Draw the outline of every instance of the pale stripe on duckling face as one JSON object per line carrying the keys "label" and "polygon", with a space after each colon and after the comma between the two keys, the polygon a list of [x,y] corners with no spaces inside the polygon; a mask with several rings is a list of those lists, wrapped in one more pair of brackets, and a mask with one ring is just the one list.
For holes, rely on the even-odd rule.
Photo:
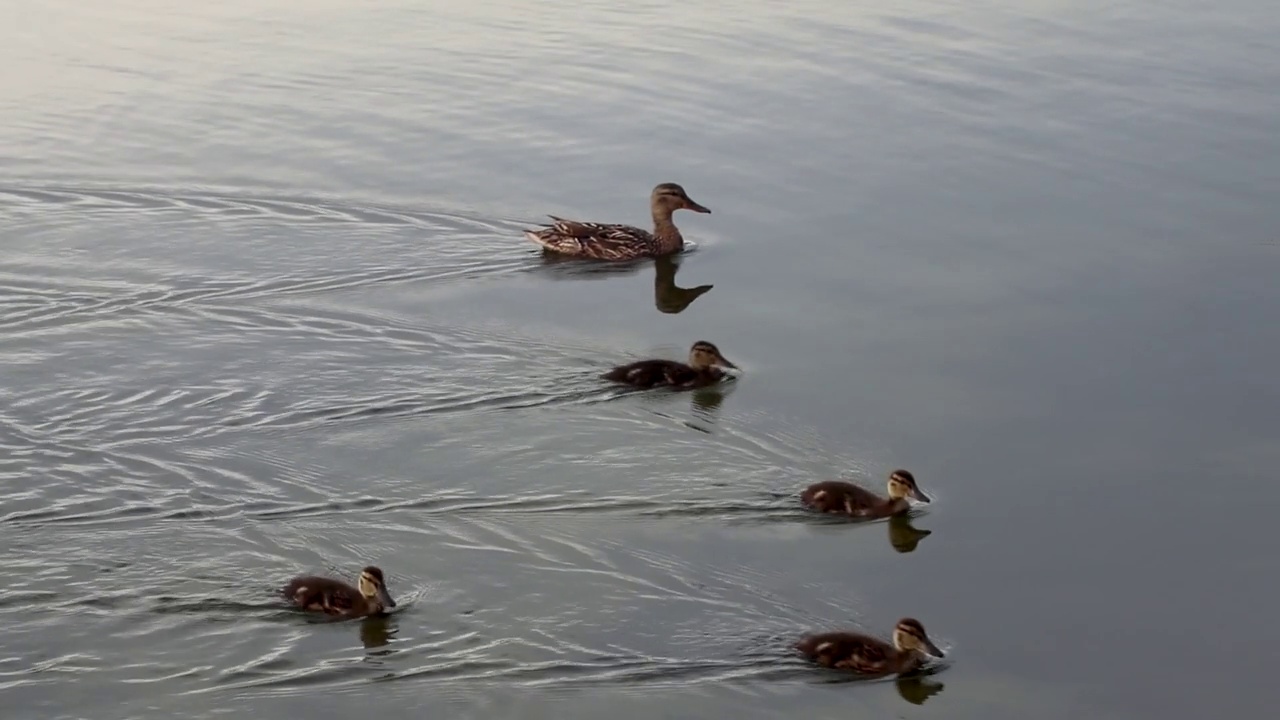
{"label": "pale stripe on duckling face", "polygon": [[690,350],[689,365],[697,369],[719,366],[737,369],[736,365],[725,358],[717,346],[707,341],[699,340],[693,344]]}
{"label": "pale stripe on duckling face", "polygon": [[936,657],[944,657],[943,653],[928,637],[923,625],[917,620],[910,618],[901,619],[895,628],[894,643],[899,650],[910,650],[930,654]]}
{"label": "pale stripe on duckling face", "polygon": [[931,502],[930,498],[920,489],[913,475],[905,470],[899,469],[893,471],[890,475],[888,485],[888,493],[892,499],[898,499],[910,497],[922,502]]}

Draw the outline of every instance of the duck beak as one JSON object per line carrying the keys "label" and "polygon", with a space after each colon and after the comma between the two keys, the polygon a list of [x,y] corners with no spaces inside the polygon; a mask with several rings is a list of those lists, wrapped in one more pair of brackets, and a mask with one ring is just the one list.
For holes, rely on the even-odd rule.
{"label": "duck beak", "polygon": [[378,599],[385,608],[392,608],[396,607],[396,602],[391,597],[385,587],[379,586],[378,589]]}
{"label": "duck beak", "polygon": [[921,641],[926,651],[933,656],[939,658],[945,657],[945,655],[932,641],[927,638],[922,638]]}
{"label": "duck beak", "polygon": [[727,368],[736,369],[740,369],[736,365],[727,359],[722,356],[717,356],[717,364],[723,367]]}
{"label": "duck beak", "polygon": [[911,494],[913,498],[921,502],[930,503],[931,499],[922,491],[917,487],[912,489],[912,493]]}
{"label": "duck beak", "polygon": [[711,210],[687,197],[684,199],[686,208],[695,212],[706,214],[710,214]]}

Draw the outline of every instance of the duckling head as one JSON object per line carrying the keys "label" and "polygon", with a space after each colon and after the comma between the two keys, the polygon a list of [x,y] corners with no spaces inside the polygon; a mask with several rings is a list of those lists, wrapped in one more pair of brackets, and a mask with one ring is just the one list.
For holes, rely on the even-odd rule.
{"label": "duckling head", "polygon": [[904,469],[897,469],[890,474],[887,485],[887,491],[890,498],[896,500],[910,497],[922,502],[931,502],[930,498],[920,490],[912,474]]}
{"label": "duckling head", "polygon": [[930,640],[922,624],[914,618],[902,618],[896,625],[893,636],[893,641],[896,648],[901,651],[908,651],[931,655],[940,658],[944,657],[944,653]]}
{"label": "duckling head", "polygon": [[688,366],[698,370],[704,370],[713,367],[732,368],[737,369],[736,365],[725,358],[714,344],[706,341],[697,341],[691,347]]}
{"label": "duckling head", "polygon": [[383,573],[378,567],[368,566],[361,571],[358,582],[358,589],[365,598],[376,602],[384,608],[394,608],[396,604],[387,591]]}
{"label": "duckling head", "polygon": [[676,210],[685,209],[700,213],[711,213],[709,209],[692,200],[681,186],[675,183],[662,183],[655,187],[651,195],[651,208],[655,214],[662,214],[668,217]]}

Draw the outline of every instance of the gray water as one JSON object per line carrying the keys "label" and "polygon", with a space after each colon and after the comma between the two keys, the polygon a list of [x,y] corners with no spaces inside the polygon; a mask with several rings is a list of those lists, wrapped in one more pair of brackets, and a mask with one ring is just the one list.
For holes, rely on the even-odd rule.
{"label": "gray water", "polygon": [[[1274,611],[1280,368],[1280,50],[1273,2],[1223,2],[634,2],[372,3],[341,0],[193,3],[5,0],[0,16],[0,703],[26,717],[423,717],[615,718],[702,717],[1192,718],[1273,715],[1280,634]],[[675,180],[714,214],[676,216],[694,248],[671,266],[546,263],[519,231],[547,214],[645,225],[650,187]],[[848,682],[790,656],[786,645],[803,632],[847,627],[885,636],[902,615],[918,617],[949,656],[922,679]],[[935,500],[904,523],[833,524],[798,510],[794,493],[816,479],[845,476],[878,488],[893,467],[909,468]],[[353,576],[367,562],[382,565],[401,608],[389,619],[318,624],[282,608],[272,590],[299,572]],[[610,365],[646,356],[680,357],[695,339],[710,339],[745,370],[738,382],[700,394],[620,393],[594,377]]]}

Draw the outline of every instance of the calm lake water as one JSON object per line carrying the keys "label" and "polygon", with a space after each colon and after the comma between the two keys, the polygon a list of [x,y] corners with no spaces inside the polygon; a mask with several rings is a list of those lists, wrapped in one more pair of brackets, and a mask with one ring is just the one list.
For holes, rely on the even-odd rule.
{"label": "calm lake water", "polygon": [[[459,2],[52,0],[0,5],[0,704],[33,718],[216,717],[719,718],[723,717],[1184,718],[1272,715],[1280,698],[1270,677],[1280,659],[1274,524],[1280,461],[1280,23],[1270,2],[940,2]],[[646,225],[649,190],[675,180],[714,214],[676,216],[695,248],[673,265],[546,263],[519,232],[546,213]],[[884,636],[902,615],[918,617],[949,655],[927,678],[849,683],[791,657],[787,644],[806,631],[851,627]],[[843,475],[879,488],[893,467],[909,468],[935,500],[905,523],[833,524],[797,510],[795,494],[810,481]],[[382,565],[401,608],[390,619],[318,624],[282,608],[272,590],[299,572],[352,576],[367,562]],[[645,356],[681,357],[695,339],[710,339],[745,370],[736,384],[699,394],[621,393],[594,379],[607,366]]]}

